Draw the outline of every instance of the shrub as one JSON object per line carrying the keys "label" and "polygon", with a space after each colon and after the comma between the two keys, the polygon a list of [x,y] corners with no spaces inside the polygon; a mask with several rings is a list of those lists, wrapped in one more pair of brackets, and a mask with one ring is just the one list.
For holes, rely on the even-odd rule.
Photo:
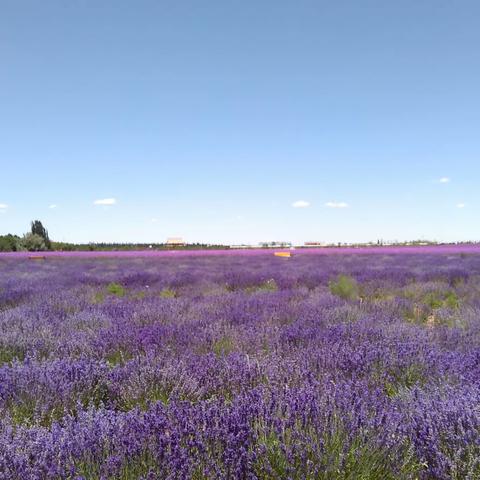
{"label": "shrub", "polygon": [[346,300],[356,300],[359,296],[359,289],[357,281],[353,278],[345,275],[340,275],[336,281],[331,281],[329,284],[329,288],[332,294],[340,297]]}
{"label": "shrub", "polygon": [[4,251],[7,252],[12,251],[16,251],[17,249],[17,244],[19,240],[19,238],[20,237],[9,234],[8,235],[0,236],[0,251]]}
{"label": "shrub", "polygon": [[17,250],[22,251],[43,251],[48,250],[44,240],[41,236],[31,233],[27,233],[18,241],[17,246]]}
{"label": "shrub", "polygon": [[177,297],[177,295],[175,291],[171,289],[167,288],[165,288],[160,292],[160,296],[163,298],[173,298]]}
{"label": "shrub", "polygon": [[112,282],[107,287],[107,291],[111,294],[115,295],[119,297],[123,297],[125,295],[126,291],[124,287],[118,283]]}
{"label": "shrub", "polygon": [[459,307],[459,301],[458,297],[455,292],[451,291],[450,291],[445,294],[445,298],[444,300],[447,307],[447,308],[456,309]]}
{"label": "shrub", "polygon": [[234,349],[234,344],[231,338],[224,336],[218,340],[213,343],[212,347],[212,351],[218,356],[223,356],[227,355],[233,351]]}
{"label": "shrub", "polygon": [[459,301],[458,297],[455,292],[451,291],[445,292],[432,292],[428,294],[424,297],[424,303],[433,310],[435,309],[444,308],[457,309],[459,306]]}

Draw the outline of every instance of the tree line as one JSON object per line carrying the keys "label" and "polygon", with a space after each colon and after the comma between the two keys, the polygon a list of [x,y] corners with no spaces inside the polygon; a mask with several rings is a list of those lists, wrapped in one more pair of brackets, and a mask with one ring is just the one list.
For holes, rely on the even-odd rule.
{"label": "tree line", "polygon": [[108,243],[104,242],[79,244],[66,242],[58,242],[50,240],[48,231],[38,219],[31,222],[30,231],[22,236],[10,234],[4,235],[0,235],[0,252],[31,251],[31,252],[46,251],[106,251],[115,250],[119,251],[138,250],[171,250],[172,248],[185,250],[198,249],[227,249],[230,247],[223,245],[210,245],[199,243],[186,244],[186,245],[173,247],[164,243]]}
{"label": "tree line", "polygon": [[39,220],[35,220],[31,222],[30,232],[29,232],[20,237],[16,235],[9,234],[0,236],[0,251],[46,251],[52,249],[52,243],[49,237],[48,232]]}

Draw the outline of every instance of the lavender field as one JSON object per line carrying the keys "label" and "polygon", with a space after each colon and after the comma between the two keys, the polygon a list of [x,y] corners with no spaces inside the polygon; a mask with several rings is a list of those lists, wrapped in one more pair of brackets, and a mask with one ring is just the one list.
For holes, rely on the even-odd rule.
{"label": "lavender field", "polygon": [[96,258],[52,257],[37,262],[20,256],[0,256],[0,479],[296,479],[480,479],[480,254],[476,251],[452,249],[443,251],[381,252],[375,254],[297,255],[288,259],[265,255],[133,256]]}

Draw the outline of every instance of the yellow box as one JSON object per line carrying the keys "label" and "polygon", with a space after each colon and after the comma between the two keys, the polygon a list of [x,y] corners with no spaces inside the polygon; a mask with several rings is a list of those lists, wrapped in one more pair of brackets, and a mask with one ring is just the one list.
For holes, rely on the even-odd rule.
{"label": "yellow box", "polygon": [[290,258],[291,257],[291,253],[289,252],[274,252],[274,255],[280,257]]}

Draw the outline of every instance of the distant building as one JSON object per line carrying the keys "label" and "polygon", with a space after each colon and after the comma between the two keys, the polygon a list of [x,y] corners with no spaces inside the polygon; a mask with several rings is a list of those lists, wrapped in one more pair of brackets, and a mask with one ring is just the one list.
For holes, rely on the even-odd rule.
{"label": "distant building", "polygon": [[260,247],[265,248],[288,248],[292,246],[292,242],[278,241],[273,241],[271,242],[262,242],[260,243]]}
{"label": "distant building", "polygon": [[169,237],[171,238],[167,238],[166,245],[172,247],[174,247],[185,246],[186,244],[182,238],[180,237]]}
{"label": "distant building", "polygon": [[304,245],[306,247],[325,247],[326,245],[326,243],[325,242],[311,241],[307,241],[309,242],[305,242]]}

